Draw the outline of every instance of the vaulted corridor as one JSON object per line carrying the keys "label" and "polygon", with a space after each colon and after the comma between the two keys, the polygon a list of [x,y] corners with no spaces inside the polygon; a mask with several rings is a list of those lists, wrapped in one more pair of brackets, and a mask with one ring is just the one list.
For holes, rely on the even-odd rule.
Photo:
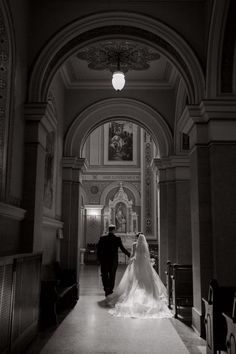
{"label": "vaulted corridor", "polygon": [[[75,307],[56,329],[51,337],[41,350],[39,349],[40,339],[36,340],[28,349],[27,354],[49,354],[53,353],[60,354],[70,353],[83,354],[155,354],[200,354],[205,353],[205,342],[193,332],[191,328],[187,326],[179,320],[175,319],[147,319],[149,320],[115,318],[110,315],[107,310],[104,303],[104,295],[100,279],[99,270],[98,266],[88,265],[84,265],[81,270],[80,293],[80,299]],[[116,278],[118,282],[124,270],[124,266],[120,266]]]}

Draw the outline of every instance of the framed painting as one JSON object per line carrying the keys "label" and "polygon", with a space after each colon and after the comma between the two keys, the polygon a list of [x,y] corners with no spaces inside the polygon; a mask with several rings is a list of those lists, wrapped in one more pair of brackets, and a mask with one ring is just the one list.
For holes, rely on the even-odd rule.
{"label": "framed painting", "polygon": [[116,120],[109,123],[105,124],[104,129],[104,163],[110,165],[136,165],[137,161],[137,126],[134,124],[129,122]]}

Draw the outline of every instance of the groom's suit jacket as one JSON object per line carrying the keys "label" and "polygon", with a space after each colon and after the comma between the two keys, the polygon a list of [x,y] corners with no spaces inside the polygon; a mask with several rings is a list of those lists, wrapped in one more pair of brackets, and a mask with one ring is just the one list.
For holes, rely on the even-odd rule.
{"label": "groom's suit jacket", "polygon": [[108,233],[107,235],[101,236],[97,246],[97,253],[98,259],[102,265],[102,263],[113,264],[117,264],[118,262],[118,249],[120,248],[122,252],[126,254],[129,258],[131,253],[127,251],[123,245],[120,237],[117,236],[112,233]]}

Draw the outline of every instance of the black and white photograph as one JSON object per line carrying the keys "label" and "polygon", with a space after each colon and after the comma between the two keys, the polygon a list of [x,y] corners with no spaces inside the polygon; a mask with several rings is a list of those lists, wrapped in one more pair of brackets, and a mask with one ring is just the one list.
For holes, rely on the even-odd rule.
{"label": "black and white photograph", "polygon": [[236,0],[0,0],[0,354],[236,354]]}

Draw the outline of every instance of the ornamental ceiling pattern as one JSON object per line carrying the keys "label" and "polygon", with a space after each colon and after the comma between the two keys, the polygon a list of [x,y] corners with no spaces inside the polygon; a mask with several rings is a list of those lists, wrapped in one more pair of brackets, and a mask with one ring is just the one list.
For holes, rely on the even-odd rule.
{"label": "ornamental ceiling pattern", "polygon": [[147,70],[150,66],[150,62],[154,60],[158,60],[160,56],[157,52],[153,50],[148,47],[129,40],[109,40],[100,42],[87,47],[77,53],[77,58],[88,61],[88,68],[95,70],[108,70],[112,72],[116,71],[118,68],[124,72],[131,70]]}

